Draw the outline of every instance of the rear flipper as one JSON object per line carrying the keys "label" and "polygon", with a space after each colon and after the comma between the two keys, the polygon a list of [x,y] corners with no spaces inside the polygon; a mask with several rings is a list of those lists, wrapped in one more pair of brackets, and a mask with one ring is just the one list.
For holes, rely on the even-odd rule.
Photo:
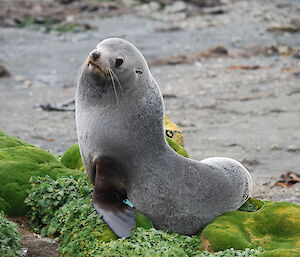
{"label": "rear flipper", "polygon": [[131,231],[136,226],[135,217],[135,212],[128,207],[123,208],[125,209],[113,210],[107,210],[103,209],[100,205],[93,201],[93,205],[96,210],[99,214],[103,216],[103,219],[112,230],[118,237],[126,238],[130,237]]}
{"label": "rear flipper", "polygon": [[98,157],[93,162],[93,170],[91,178],[92,182],[94,179],[93,205],[98,213],[103,216],[103,219],[118,237],[130,237],[131,231],[136,226],[135,217],[135,211],[123,202],[127,197],[127,191],[126,193],[127,183],[125,175],[126,173],[123,167],[116,161],[108,157]]}

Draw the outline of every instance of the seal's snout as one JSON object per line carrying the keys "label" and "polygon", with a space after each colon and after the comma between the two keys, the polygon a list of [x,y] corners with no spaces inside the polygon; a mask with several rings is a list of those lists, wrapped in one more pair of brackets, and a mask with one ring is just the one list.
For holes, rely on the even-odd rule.
{"label": "seal's snout", "polygon": [[100,58],[101,54],[98,50],[93,50],[90,54],[90,55],[93,60],[94,61],[95,61]]}
{"label": "seal's snout", "polygon": [[105,59],[102,54],[98,49],[95,49],[89,53],[87,60],[87,65],[89,69],[91,72],[99,74],[105,77],[106,77],[107,73],[107,69],[109,66],[109,65]]}

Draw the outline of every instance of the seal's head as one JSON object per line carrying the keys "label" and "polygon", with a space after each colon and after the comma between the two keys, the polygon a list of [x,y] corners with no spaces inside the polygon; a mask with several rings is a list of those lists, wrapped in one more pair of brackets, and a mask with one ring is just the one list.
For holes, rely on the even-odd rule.
{"label": "seal's head", "polygon": [[[120,91],[126,90],[126,85],[132,85],[145,73],[149,72],[148,66],[144,58],[137,48],[129,42],[122,39],[116,38],[110,38],[101,42],[97,45],[95,49],[90,52],[85,63],[85,72],[89,71],[91,74],[96,76],[98,80],[102,80],[104,83],[108,82],[113,85],[114,90],[116,94],[116,86],[118,85]],[[126,81],[126,83],[122,83],[122,81]],[[118,97],[118,94],[115,95]]]}

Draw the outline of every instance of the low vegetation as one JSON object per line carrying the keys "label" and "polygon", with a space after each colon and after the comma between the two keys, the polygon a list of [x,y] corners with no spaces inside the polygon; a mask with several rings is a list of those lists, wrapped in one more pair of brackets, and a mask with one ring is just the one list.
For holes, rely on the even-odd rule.
{"label": "low vegetation", "polygon": [[60,242],[59,252],[64,256],[200,256],[257,256],[262,253],[262,249],[247,249],[238,251],[231,249],[213,255],[208,252],[203,252],[199,235],[190,236],[186,236],[175,234],[169,234],[163,231],[153,228],[150,221],[143,215],[138,212],[136,217],[137,227],[133,231],[130,239],[118,239],[93,208],[91,202],[92,187],[86,178],[77,180],[71,177],[62,177],[56,180],[46,176],[46,178],[32,178],[33,187],[29,195],[26,200],[26,204],[31,209],[28,216],[33,227],[44,236],[58,237]]}
{"label": "low vegetation", "polygon": [[20,252],[21,244],[21,240],[20,235],[18,232],[18,228],[16,224],[10,221],[6,218],[2,212],[0,212],[0,256],[7,257],[21,257],[21,250]]}

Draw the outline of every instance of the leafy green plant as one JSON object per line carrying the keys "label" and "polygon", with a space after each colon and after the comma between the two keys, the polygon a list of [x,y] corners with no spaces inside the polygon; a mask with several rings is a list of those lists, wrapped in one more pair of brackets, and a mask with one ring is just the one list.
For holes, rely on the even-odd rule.
{"label": "leafy green plant", "polygon": [[[33,187],[25,202],[30,207],[29,218],[36,230],[45,236],[55,236],[59,238],[60,244],[59,250],[62,256],[215,256],[201,251],[200,235],[186,236],[175,234],[169,234],[163,231],[154,229],[150,221],[143,215],[137,212],[136,217],[137,228],[133,230],[130,238],[126,239],[118,239],[92,207],[91,198],[92,187],[86,178],[77,180],[71,177],[62,177],[56,180],[49,177],[32,179]],[[245,251],[231,250],[218,253],[216,256],[257,256],[260,251],[246,249]],[[236,255],[230,255],[235,251]]]}
{"label": "leafy green plant", "polygon": [[67,203],[80,198],[91,198],[92,188],[89,184],[87,177],[76,180],[72,177],[62,177],[56,180],[53,179],[48,176],[44,177],[34,177],[29,180],[32,184],[32,188],[28,196],[25,200],[25,204],[30,208],[29,220],[33,227],[37,229],[47,229],[47,227],[53,218],[56,211],[63,207]]}
{"label": "leafy green plant", "polygon": [[265,251],[261,248],[255,249],[251,249],[247,248],[244,250],[236,250],[232,248],[226,250],[217,252],[215,253],[211,253],[207,251],[203,252],[198,256],[201,257],[252,257],[259,256]]}
{"label": "leafy green plant", "polygon": [[20,250],[21,246],[21,242],[20,235],[18,232],[18,228],[16,224],[10,221],[6,218],[2,212],[0,212],[0,256],[11,257],[18,257],[22,256]]}

